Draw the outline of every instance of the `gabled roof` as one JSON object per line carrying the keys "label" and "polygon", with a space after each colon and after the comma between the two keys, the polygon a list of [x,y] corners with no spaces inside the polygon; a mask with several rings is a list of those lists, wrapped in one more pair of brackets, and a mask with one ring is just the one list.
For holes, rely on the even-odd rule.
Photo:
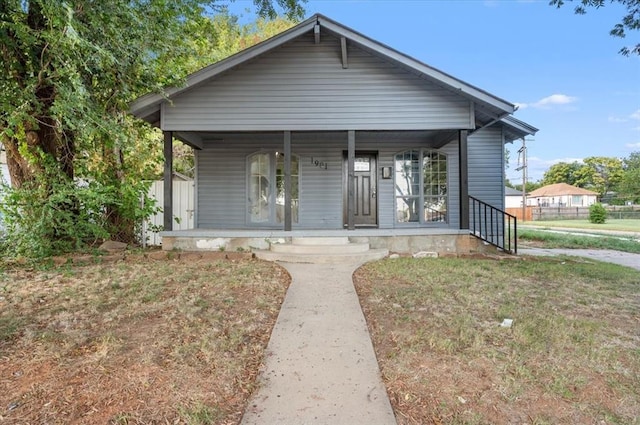
{"label": "gabled roof", "polygon": [[320,14],[317,14],[282,33],[238,53],[230,57],[206,67],[188,76],[183,87],[174,87],[166,88],[164,94],[148,94],[131,103],[130,113],[151,123],[157,123],[160,118],[160,106],[164,101],[191,89],[217,76],[245,63],[311,31],[325,31],[339,38],[343,37],[353,44],[407,71],[452,91],[474,102],[477,120],[484,124],[503,118],[514,112],[515,108],[513,104],[406,55],[359,33]]}
{"label": "gabled roof", "polygon": [[563,196],[566,195],[590,195],[595,196],[599,195],[595,192],[585,189],[570,185],[566,183],[558,183],[541,187],[531,192],[528,196],[533,198],[538,197]]}

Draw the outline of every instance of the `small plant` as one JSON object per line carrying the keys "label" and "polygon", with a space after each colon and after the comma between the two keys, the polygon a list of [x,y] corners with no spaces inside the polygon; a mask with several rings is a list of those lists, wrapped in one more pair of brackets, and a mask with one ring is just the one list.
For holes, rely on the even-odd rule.
{"label": "small plant", "polygon": [[589,208],[589,222],[596,224],[604,224],[606,219],[607,213],[606,209],[599,203],[595,203],[597,204],[592,204]]}
{"label": "small plant", "polygon": [[216,423],[219,419],[223,417],[224,413],[216,406],[213,407],[207,406],[200,402],[197,402],[194,406],[182,407],[179,409],[180,415],[185,422],[190,425],[207,425]]}

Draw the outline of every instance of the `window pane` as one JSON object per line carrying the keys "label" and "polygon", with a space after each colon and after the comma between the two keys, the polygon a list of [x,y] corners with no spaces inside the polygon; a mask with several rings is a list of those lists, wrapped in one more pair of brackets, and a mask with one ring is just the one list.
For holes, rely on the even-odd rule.
{"label": "window pane", "polygon": [[424,214],[423,218],[424,222],[446,222],[447,218],[447,171],[446,173],[447,165],[446,156],[440,152],[434,151],[429,151],[424,153],[423,166],[423,206]]}
{"label": "window pane", "polygon": [[396,216],[397,222],[419,222],[418,206],[420,201],[418,197],[396,197]]}
{"label": "window pane", "polygon": [[420,201],[419,197],[420,187],[420,175],[419,152],[411,150],[396,155],[394,163],[395,173],[396,217],[397,222],[415,222],[419,221],[419,209]]}
{"label": "window pane", "polygon": [[[284,223],[284,208],[285,202],[284,179],[284,154],[280,153],[277,153],[276,178],[277,182],[276,211],[276,223]],[[298,189],[299,171],[299,159],[296,155],[292,155],[291,164],[291,198],[292,220],[293,223],[298,223],[298,217],[299,193]]]}
{"label": "window pane", "polygon": [[269,221],[270,215],[270,202],[271,192],[269,179],[270,159],[269,154],[255,154],[250,159],[250,169],[251,173],[249,177],[249,214],[251,222],[257,223]]}

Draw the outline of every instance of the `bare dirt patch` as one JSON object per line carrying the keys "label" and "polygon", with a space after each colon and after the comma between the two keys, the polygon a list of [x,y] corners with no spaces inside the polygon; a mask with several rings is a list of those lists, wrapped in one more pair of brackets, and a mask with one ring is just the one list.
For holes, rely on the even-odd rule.
{"label": "bare dirt patch", "polygon": [[[355,273],[354,280],[368,324],[387,389],[399,424],[640,424],[640,272],[618,266],[568,258],[525,258],[515,262],[495,258],[391,259],[365,265]],[[506,317],[514,320],[511,328],[499,326]]]}
{"label": "bare dirt patch", "polygon": [[155,260],[137,254],[120,261],[82,266],[73,264],[40,270],[24,266],[0,269],[0,422],[10,424],[149,424],[154,423],[239,424],[248,396],[255,390],[256,378],[266,345],[290,280],[289,275],[279,266],[242,256],[202,257]]}

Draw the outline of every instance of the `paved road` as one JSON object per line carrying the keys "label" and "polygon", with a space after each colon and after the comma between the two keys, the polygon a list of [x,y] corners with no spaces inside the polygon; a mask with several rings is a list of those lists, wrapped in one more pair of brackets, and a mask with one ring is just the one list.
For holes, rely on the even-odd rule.
{"label": "paved road", "polygon": [[534,255],[545,256],[564,255],[584,257],[596,260],[613,263],[634,268],[640,271],[640,254],[627,253],[613,250],[577,249],[556,249],[534,248],[519,248],[518,253],[522,255]]}

